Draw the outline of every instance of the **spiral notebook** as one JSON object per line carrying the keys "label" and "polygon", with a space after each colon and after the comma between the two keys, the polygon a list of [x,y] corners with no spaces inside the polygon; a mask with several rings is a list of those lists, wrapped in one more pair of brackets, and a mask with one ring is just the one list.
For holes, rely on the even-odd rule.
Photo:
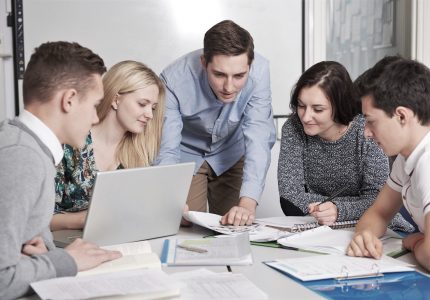
{"label": "spiral notebook", "polygon": [[[256,220],[256,223],[262,224],[268,227],[276,228],[276,229],[294,233],[308,230],[316,228],[321,226],[313,217],[307,216],[302,217],[292,216],[285,216],[281,217],[261,218]],[[357,224],[358,220],[351,220],[347,221],[342,221],[336,222],[329,226],[330,228],[334,229],[338,229],[354,227]]]}

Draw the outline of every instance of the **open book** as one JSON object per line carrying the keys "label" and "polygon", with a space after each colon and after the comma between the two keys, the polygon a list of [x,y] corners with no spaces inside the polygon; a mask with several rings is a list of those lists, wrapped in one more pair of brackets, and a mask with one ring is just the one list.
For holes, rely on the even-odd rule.
{"label": "open book", "polygon": [[137,269],[148,268],[156,268],[161,269],[161,263],[159,257],[152,250],[148,241],[140,241],[134,242],[102,247],[101,248],[109,250],[116,250],[121,252],[123,256],[118,259],[104,263],[95,268],[85,271],[79,272],[77,276],[84,276],[105,273]]}
{"label": "open book", "polygon": [[331,255],[323,256],[312,256],[297,258],[283,259],[267,262],[265,264],[277,270],[297,278],[303,281],[307,281],[334,278],[335,279],[350,279],[366,277],[374,277],[381,276],[385,273],[402,272],[411,272],[415,270],[409,265],[405,263],[386,256],[379,260],[367,258]]}
{"label": "open book", "polygon": [[[321,253],[331,254],[344,255],[354,235],[354,231],[340,230],[334,230],[327,226],[319,226],[319,227],[312,229],[279,239],[277,242],[283,246]],[[402,249],[402,241],[396,234],[384,235],[381,239],[383,246],[383,254],[391,256],[396,256],[404,252]]]}
{"label": "open book", "polygon": [[198,265],[202,266],[225,265],[248,265],[252,264],[252,257],[248,234],[246,233],[230,236],[222,236],[215,238],[183,239],[166,239],[164,242],[161,259],[162,262],[168,265]]}

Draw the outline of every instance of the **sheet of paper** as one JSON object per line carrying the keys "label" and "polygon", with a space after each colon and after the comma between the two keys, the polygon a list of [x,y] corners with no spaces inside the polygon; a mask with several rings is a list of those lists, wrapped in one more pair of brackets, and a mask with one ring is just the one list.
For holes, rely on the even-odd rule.
{"label": "sheet of paper", "polygon": [[[284,246],[302,249],[305,250],[329,254],[345,254],[348,247],[354,235],[354,231],[348,230],[339,230],[341,229],[334,230],[327,226],[320,226],[320,227],[302,232],[286,237],[279,239],[278,243]],[[401,244],[401,239],[390,237],[389,232],[387,235],[382,237],[381,239],[383,246],[383,254],[387,255],[400,253],[402,249]]]}
{"label": "sheet of paper", "polygon": [[254,224],[247,226],[220,225],[221,216],[216,214],[201,212],[193,211],[189,211],[184,213],[184,218],[193,223],[201,226],[218,232],[224,234],[239,234],[245,232],[251,233],[258,230],[262,226],[259,224]]}
{"label": "sheet of paper", "polygon": [[283,259],[265,263],[304,281],[313,280],[333,278],[350,278],[356,276],[376,276],[381,273],[396,272],[403,272],[414,271],[409,265],[386,256],[379,260],[368,258],[351,257],[347,256],[327,255],[323,256],[318,255],[291,259]]}
{"label": "sheet of paper", "polygon": [[262,299],[268,299],[267,295],[262,291],[242,274],[224,273],[214,273],[205,269],[193,270],[195,271],[176,273],[171,275],[173,278],[186,284],[186,286],[181,289],[181,297],[178,299],[198,300],[207,299],[227,299],[231,300],[248,299],[253,299],[257,300]]}
{"label": "sheet of paper", "polygon": [[42,299],[71,300],[78,299],[84,299],[107,296],[130,295],[139,295],[139,299],[155,299],[161,297],[169,297],[179,295],[180,291],[179,289],[180,285],[177,281],[160,270],[132,270],[134,271],[119,272],[99,275],[97,276],[75,277],[68,277],[56,278],[32,283],[31,286],[39,296]]}
{"label": "sheet of paper", "polygon": [[321,226],[314,229],[309,230],[287,237],[277,240],[281,245],[312,251],[331,254],[344,254],[354,234],[354,231],[340,230],[334,230],[327,226]]}

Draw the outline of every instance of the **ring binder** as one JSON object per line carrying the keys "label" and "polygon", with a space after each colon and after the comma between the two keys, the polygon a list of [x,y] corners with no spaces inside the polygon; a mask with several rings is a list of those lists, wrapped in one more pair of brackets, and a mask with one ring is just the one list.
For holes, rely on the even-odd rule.
{"label": "ring binder", "polygon": [[335,278],[338,282],[346,280],[355,279],[367,278],[372,277],[380,277],[384,276],[384,274],[380,272],[380,268],[378,264],[374,263],[371,268],[370,272],[367,274],[357,275],[351,276],[349,272],[348,267],[344,265],[342,265],[340,272],[341,276]]}

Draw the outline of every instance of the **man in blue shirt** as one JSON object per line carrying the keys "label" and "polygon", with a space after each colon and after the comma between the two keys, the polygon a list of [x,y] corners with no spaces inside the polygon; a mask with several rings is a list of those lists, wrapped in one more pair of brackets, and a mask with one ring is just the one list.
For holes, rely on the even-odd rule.
{"label": "man in blue shirt", "polygon": [[263,190],[267,171],[270,163],[270,152],[275,140],[275,131],[271,103],[269,61],[254,52],[253,40],[249,32],[228,19],[215,25],[206,32],[204,39],[204,49],[194,51],[176,60],[160,74],[167,87],[166,110],[160,153],[158,159],[159,164],[169,164],[196,161],[196,173],[193,179],[187,201],[190,210],[205,211],[208,202],[210,212],[223,215],[222,224],[247,225],[253,223],[257,203]]}

